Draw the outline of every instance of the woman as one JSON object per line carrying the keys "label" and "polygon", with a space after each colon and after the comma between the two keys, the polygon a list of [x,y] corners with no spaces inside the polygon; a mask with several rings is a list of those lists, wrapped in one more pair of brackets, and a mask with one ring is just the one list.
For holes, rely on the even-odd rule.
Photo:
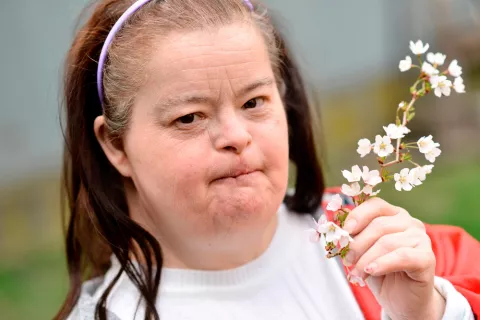
{"label": "woman", "polygon": [[[436,257],[448,252],[446,247],[434,252],[431,241],[440,231],[427,232],[425,226],[406,211],[374,198],[351,212],[347,228],[355,238],[347,263],[356,265],[354,273],[368,282],[370,289],[351,289],[338,261],[325,259],[321,246],[309,244],[303,232],[310,226],[312,214],[318,213],[324,190],[323,179],[314,148],[308,102],[301,78],[285,44],[263,7],[249,1],[235,0],[101,0],[78,34],[69,52],[65,79],[66,109],[66,145],[64,174],[70,210],[66,243],[71,289],[57,318],[144,319],[374,319],[382,317],[396,319],[471,319],[479,309],[479,269],[473,265],[436,270]],[[289,159],[297,166],[295,193],[286,197]],[[467,241],[456,251],[473,250],[480,253],[479,243],[462,233],[457,234]]]}

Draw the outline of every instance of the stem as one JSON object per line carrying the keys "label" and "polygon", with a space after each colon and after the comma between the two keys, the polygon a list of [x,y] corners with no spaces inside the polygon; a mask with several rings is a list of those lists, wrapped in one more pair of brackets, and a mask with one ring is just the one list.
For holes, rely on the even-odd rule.
{"label": "stem", "polygon": [[401,162],[399,161],[394,160],[385,164],[382,164],[380,170],[380,176],[381,176],[383,181],[386,181],[383,179],[384,173],[384,169],[389,166],[399,163]]}
{"label": "stem", "polygon": [[415,91],[418,85],[421,80],[421,78],[419,78],[419,80],[418,78],[412,87],[416,88],[415,89]]}
{"label": "stem", "polygon": [[394,160],[392,161],[382,165],[382,169],[384,167],[386,167],[402,162],[399,160]]}
{"label": "stem", "polygon": [[420,165],[411,160],[408,160],[408,161],[417,167],[422,167]]}
{"label": "stem", "polygon": [[[381,164],[380,174],[383,178],[383,172],[384,168],[401,162],[400,157],[400,152],[401,138],[399,138],[398,140],[397,138],[397,143],[395,151],[396,155],[394,160],[385,164]],[[407,114],[417,99],[417,98],[416,94],[413,94],[413,96],[410,102],[403,112],[403,117],[401,125],[406,127],[407,121]],[[421,80],[417,80],[414,85],[415,87],[419,84],[417,83]],[[397,110],[397,115],[398,113],[398,108]]]}
{"label": "stem", "polygon": [[421,55],[417,55],[418,60],[421,67],[423,64],[423,62],[421,58]]}
{"label": "stem", "polygon": [[328,253],[326,257],[328,258],[332,258],[338,256],[342,255],[341,254],[341,252],[337,252],[335,253]]}
{"label": "stem", "polygon": [[[403,114],[403,117],[402,126],[406,126],[407,122],[407,114],[411,107],[412,107],[416,100],[417,99],[415,94],[414,94],[409,104],[405,110]],[[399,162],[400,162],[400,150],[401,138],[399,138],[398,140],[397,138],[396,157],[396,161]]]}

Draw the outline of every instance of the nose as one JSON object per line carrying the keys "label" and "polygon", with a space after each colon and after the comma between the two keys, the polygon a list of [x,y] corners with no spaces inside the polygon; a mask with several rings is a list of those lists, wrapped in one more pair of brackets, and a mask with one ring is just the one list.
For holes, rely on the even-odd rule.
{"label": "nose", "polygon": [[252,142],[252,138],[245,120],[243,120],[240,116],[233,113],[228,114],[230,115],[226,115],[220,119],[213,135],[213,142],[215,149],[235,152],[233,153],[241,154],[246,147]]}

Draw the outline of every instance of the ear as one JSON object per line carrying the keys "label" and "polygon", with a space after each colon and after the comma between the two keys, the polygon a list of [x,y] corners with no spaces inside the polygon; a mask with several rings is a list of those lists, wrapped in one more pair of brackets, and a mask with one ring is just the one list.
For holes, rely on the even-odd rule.
{"label": "ear", "polygon": [[131,166],[127,156],[123,148],[123,144],[114,142],[109,135],[106,125],[104,115],[97,117],[94,122],[94,129],[95,135],[107,158],[110,162],[119,172],[122,176],[127,177],[131,177]]}

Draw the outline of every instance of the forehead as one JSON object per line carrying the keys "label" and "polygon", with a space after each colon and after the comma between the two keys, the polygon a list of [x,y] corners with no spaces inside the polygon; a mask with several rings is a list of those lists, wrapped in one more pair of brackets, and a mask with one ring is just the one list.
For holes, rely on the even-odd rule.
{"label": "forehead", "polygon": [[200,89],[212,89],[216,82],[221,82],[228,78],[231,86],[240,85],[259,78],[266,78],[272,76],[272,70],[269,55],[262,36],[251,24],[233,24],[219,28],[187,32],[172,32],[167,36],[155,41],[152,55],[148,65],[148,74],[147,87],[158,92],[173,90]]}

